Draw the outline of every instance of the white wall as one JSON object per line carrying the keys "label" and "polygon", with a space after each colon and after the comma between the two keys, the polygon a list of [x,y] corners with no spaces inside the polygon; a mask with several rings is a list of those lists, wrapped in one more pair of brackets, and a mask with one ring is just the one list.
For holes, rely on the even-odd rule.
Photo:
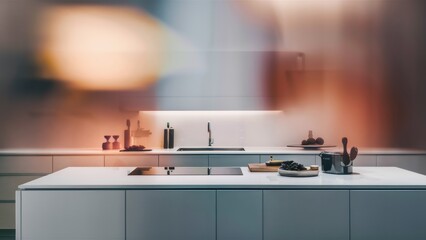
{"label": "white wall", "polygon": [[[144,128],[148,128],[152,131],[152,135],[146,139],[146,144],[151,147],[162,147],[163,139],[163,131],[168,121],[175,130],[175,146],[208,146],[208,141],[207,122],[211,121],[212,135],[214,139],[214,146],[260,146],[283,147],[289,144],[299,143],[302,139],[307,137],[308,130],[313,130],[315,136],[321,136],[326,137],[317,124],[314,123],[310,126],[306,126],[300,121],[285,114],[285,112],[279,111],[151,111],[138,113]],[[331,134],[327,134],[331,137],[326,138],[326,142],[332,141]]]}

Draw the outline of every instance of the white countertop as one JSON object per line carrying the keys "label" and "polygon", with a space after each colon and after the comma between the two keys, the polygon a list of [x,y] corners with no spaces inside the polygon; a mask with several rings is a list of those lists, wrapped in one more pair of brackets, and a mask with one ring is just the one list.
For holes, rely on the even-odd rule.
{"label": "white countertop", "polygon": [[[257,154],[318,154],[323,151],[336,152],[342,151],[341,147],[333,148],[327,148],[315,150],[305,150],[301,148],[277,147],[244,147],[246,151],[177,151],[178,148],[170,149],[154,149],[148,152],[121,152],[118,150],[83,149],[57,149],[53,148],[51,149],[47,148],[39,149],[0,149],[0,156],[5,156],[9,155],[22,156],[28,155],[32,156],[43,155],[111,155],[147,155],[152,154],[156,155],[179,154]],[[360,148],[359,153],[367,155],[370,154],[393,154],[412,155],[419,154],[421,155],[426,154],[426,150],[414,149],[384,148]],[[213,146],[217,148],[222,146]]]}
{"label": "white countertop", "polygon": [[348,175],[338,175],[328,174],[320,172],[319,176],[315,177],[300,178],[279,176],[279,173],[255,173],[249,172],[248,168],[242,168],[243,176],[127,176],[128,172],[134,169],[134,167],[72,167],[54,173],[24,184],[19,186],[20,190],[33,189],[421,189],[426,190],[426,176],[409,171],[394,167],[354,167],[354,174]]}

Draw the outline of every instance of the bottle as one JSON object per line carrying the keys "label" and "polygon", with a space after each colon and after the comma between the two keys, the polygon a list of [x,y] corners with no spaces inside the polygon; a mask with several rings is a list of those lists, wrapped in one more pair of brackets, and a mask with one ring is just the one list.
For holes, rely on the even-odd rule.
{"label": "bottle", "polygon": [[127,120],[126,122],[127,128],[124,132],[124,145],[125,149],[129,148],[131,146],[131,142],[130,125],[130,120]]}
{"label": "bottle", "polygon": [[170,149],[173,149],[174,147],[174,130],[171,126],[169,129],[169,133],[168,138],[169,144],[168,144]]}
{"label": "bottle", "polygon": [[168,149],[169,147],[169,123],[167,123],[167,127],[168,128],[164,129],[164,138],[163,145],[164,149]]}
{"label": "bottle", "polygon": [[165,149],[174,148],[174,129],[171,127],[169,122],[167,122],[167,127],[168,128],[164,129],[164,139],[163,146]]}

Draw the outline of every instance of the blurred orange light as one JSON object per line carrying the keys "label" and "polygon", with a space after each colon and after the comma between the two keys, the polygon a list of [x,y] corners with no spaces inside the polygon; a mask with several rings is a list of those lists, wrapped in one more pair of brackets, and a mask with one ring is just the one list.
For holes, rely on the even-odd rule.
{"label": "blurred orange light", "polygon": [[118,90],[140,88],[150,85],[158,78],[163,62],[164,30],[156,20],[143,12],[132,8],[107,6],[62,6],[48,8],[41,17],[39,32],[41,38],[38,46],[37,57],[41,66],[43,73],[51,78],[60,80],[75,88],[89,90]]}

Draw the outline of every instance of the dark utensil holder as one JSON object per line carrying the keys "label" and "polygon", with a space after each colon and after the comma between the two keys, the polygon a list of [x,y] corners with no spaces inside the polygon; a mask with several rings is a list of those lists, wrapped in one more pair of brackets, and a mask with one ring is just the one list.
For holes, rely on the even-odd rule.
{"label": "dark utensil holder", "polygon": [[322,172],[326,173],[335,174],[352,174],[353,172],[353,167],[352,160],[349,165],[345,165],[343,162],[343,155],[340,153],[327,152],[323,152],[320,154],[321,160],[321,166]]}

